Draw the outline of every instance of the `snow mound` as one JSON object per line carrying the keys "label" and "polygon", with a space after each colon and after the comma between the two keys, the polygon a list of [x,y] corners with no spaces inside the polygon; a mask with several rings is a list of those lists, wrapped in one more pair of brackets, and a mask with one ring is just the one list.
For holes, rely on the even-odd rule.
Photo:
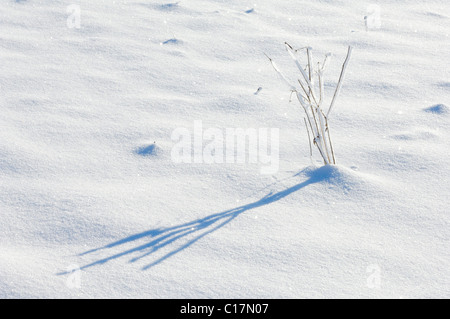
{"label": "snow mound", "polygon": [[183,41],[175,38],[170,38],[172,39],[169,39],[161,43],[163,45],[179,45],[183,44]]}
{"label": "snow mound", "polygon": [[372,192],[377,192],[385,190],[386,188],[385,182],[378,178],[378,177],[363,173],[357,171],[340,165],[327,165],[319,168],[311,167],[306,168],[302,173],[309,178],[309,183],[318,183],[330,186],[335,189],[349,193]]}
{"label": "snow mound", "polygon": [[160,154],[161,152],[161,148],[154,143],[150,144],[144,145],[135,150],[135,153],[142,156],[156,156]]}
{"label": "snow mound", "polygon": [[158,8],[162,11],[167,11],[174,10],[179,8],[179,2],[175,2],[177,3],[169,3],[158,5],[157,8]]}
{"label": "snow mound", "polygon": [[424,109],[425,112],[437,114],[444,115],[446,115],[450,113],[449,107],[443,104],[437,104],[430,107]]}
{"label": "snow mound", "polygon": [[400,132],[396,134],[389,136],[393,139],[398,140],[410,141],[419,140],[428,140],[436,138],[439,136],[437,131],[428,129],[418,129],[414,131],[410,131]]}

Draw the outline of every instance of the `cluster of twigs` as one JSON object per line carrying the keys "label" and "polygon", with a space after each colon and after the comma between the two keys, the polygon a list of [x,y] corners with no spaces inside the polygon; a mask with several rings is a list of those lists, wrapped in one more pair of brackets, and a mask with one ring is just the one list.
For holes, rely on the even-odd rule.
{"label": "cluster of twigs", "polygon": [[[323,159],[325,165],[332,164],[336,164],[335,156],[330,134],[328,119],[332,109],[340,92],[346,68],[351,56],[352,51],[352,47],[348,47],[347,55],[342,67],[341,73],[331,102],[326,113],[323,110],[322,106],[324,103],[324,72],[330,60],[331,54],[326,54],[323,63],[317,62],[317,68],[314,68],[314,64],[312,58],[311,48],[307,47],[297,50],[285,42],[287,51],[294,61],[301,74],[301,78],[298,79],[299,87],[290,84],[290,83],[276,65],[272,59],[268,57],[274,68],[286,84],[290,87],[292,94],[295,94],[305,112],[306,116],[304,119],[309,139],[310,147],[310,154],[312,157],[312,148],[311,143],[315,145]],[[302,51],[306,51],[306,55],[307,63],[305,69],[301,64],[297,55]],[[315,82],[317,77],[318,83]]]}

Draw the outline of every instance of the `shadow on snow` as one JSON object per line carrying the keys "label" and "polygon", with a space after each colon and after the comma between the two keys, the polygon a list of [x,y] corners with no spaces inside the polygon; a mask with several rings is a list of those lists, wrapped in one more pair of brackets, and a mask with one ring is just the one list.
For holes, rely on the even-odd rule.
{"label": "shadow on snow", "polygon": [[[84,256],[99,251],[117,247],[122,245],[131,243],[141,239],[147,238],[148,242],[101,259],[81,267],[81,269],[85,269],[102,264],[115,259],[132,254],[138,253],[138,256],[132,258],[129,262],[135,262],[144,258],[152,255],[162,248],[170,245],[173,246],[182,239],[190,235],[195,235],[195,237],[181,245],[173,248],[169,252],[143,267],[143,271],[159,264],[165,260],[192,245],[202,238],[212,233],[226,225],[232,221],[242,213],[276,202],[305,187],[311,184],[319,182],[328,178],[333,169],[323,167],[310,172],[309,179],[303,182],[279,192],[269,194],[255,202],[218,213],[213,214],[206,217],[171,227],[154,229],[132,235],[102,247],[90,250],[80,254],[79,256]],[[59,274],[61,275],[66,274],[68,272]],[[300,173],[293,176],[298,176]]]}

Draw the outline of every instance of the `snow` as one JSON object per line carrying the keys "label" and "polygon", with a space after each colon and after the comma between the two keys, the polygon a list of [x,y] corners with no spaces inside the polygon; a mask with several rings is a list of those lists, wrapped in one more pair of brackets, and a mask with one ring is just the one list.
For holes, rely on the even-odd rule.
{"label": "snow", "polygon": [[445,115],[449,113],[449,108],[445,105],[441,104],[437,104],[430,107],[425,108],[425,111],[430,113],[434,113],[442,115],[446,114]]}
{"label": "snow", "polygon": [[[199,0],[181,1],[70,1],[6,0],[0,9],[0,289],[0,298],[434,298],[450,298],[449,137],[450,6],[447,1],[337,1]],[[325,75],[325,96],[332,97],[349,44],[354,48],[342,89],[329,120],[338,165],[323,167],[315,152],[312,166],[301,107],[296,100],[289,102],[290,93],[264,54],[269,55],[292,84],[300,74],[285,48],[284,41],[295,47],[312,47],[314,56],[321,59],[330,51],[333,55]],[[204,128],[279,128],[279,170],[273,174],[261,174],[261,163],[175,163],[171,157],[173,131],[182,127],[194,132],[194,121],[202,121]]]}

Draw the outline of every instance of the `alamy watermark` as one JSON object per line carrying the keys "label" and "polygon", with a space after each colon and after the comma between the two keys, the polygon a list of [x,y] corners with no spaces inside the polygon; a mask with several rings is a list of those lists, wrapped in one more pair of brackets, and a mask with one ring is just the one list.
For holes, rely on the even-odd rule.
{"label": "alamy watermark", "polygon": [[171,158],[174,163],[217,164],[259,164],[261,174],[274,174],[278,172],[279,166],[279,128],[226,128],[222,129],[218,128],[210,128],[204,129],[202,120],[194,121],[193,129],[181,127],[174,130],[171,136],[174,145],[171,152]]}
{"label": "alamy watermark", "polygon": [[66,280],[66,286],[70,289],[80,289],[81,287],[81,270],[79,266],[74,264],[66,268],[66,272],[69,274]]}
{"label": "alamy watermark", "polygon": [[367,14],[364,18],[365,21],[366,31],[380,29],[381,27],[381,10],[380,6],[375,4],[372,4],[367,7]]}
{"label": "alamy watermark", "polygon": [[373,265],[369,265],[366,269],[366,273],[370,274],[367,278],[366,283],[368,288],[371,289],[380,289],[381,285],[381,267],[377,264],[371,264]]}
{"label": "alamy watermark", "polygon": [[77,28],[75,29],[80,29],[81,27],[81,9],[80,5],[74,4],[67,6],[66,11],[69,15],[66,21],[67,27],[70,29]]}

